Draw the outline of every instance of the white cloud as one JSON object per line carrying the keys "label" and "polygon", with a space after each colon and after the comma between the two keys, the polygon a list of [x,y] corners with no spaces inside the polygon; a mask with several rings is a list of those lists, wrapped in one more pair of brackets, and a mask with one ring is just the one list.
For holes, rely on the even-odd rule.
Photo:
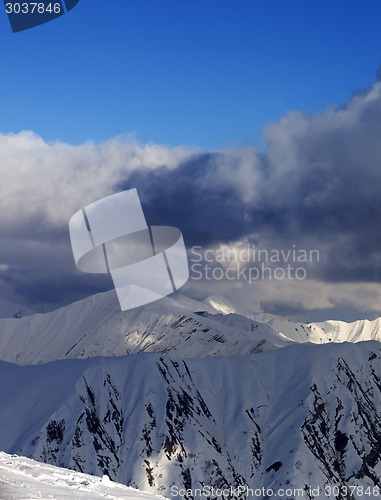
{"label": "white cloud", "polygon": [[127,174],[139,169],[150,170],[164,165],[168,168],[173,168],[181,161],[188,157],[192,153],[181,147],[171,148],[154,144],[142,145],[130,138],[117,138],[99,145],[91,143],[75,146],[59,142],[48,144],[30,130],[16,134],[0,134],[0,174],[1,178],[0,191],[0,227],[4,228],[16,225],[27,226],[29,221],[37,217],[42,224],[65,225],[73,213],[86,204],[113,193],[117,184],[126,178]]}

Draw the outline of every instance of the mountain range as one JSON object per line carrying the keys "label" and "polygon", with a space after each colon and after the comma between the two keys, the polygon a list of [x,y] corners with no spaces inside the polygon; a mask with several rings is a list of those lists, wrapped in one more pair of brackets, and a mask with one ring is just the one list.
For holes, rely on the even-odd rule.
{"label": "mountain range", "polygon": [[43,363],[60,359],[78,359],[99,356],[121,356],[142,352],[154,352],[184,357],[231,356],[261,352],[298,343],[357,342],[367,340],[381,341],[381,317],[373,321],[361,320],[351,323],[340,321],[330,321],[308,324],[291,322],[281,317],[253,313],[239,308],[221,297],[211,297],[201,302],[189,298],[179,293],[149,305],[129,311],[120,311],[115,291],[111,290],[85,299],[47,313],[34,314],[28,309],[6,303],[0,305],[0,311],[12,313],[11,317],[0,317],[0,359],[23,365]]}
{"label": "mountain range", "polygon": [[244,311],[218,296],[199,302],[178,294],[137,310],[121,312],[112,290],[45,314],[34,314],[19,307],[12,317],[0,319],[0,449],[8,453],[21,455],[49,464],[99,476],[107,475],[113,481],[171,498],[195,498],[202,488],[206,498],[218,499],[218,488],[229,498],[271,498],[275,493],[281,498],[360,498],[366,490],[376,497],[381,485],[381,400],[381,350],[379,320],[348,323],[334,321],[309,324],[287,322],[283,318]]}

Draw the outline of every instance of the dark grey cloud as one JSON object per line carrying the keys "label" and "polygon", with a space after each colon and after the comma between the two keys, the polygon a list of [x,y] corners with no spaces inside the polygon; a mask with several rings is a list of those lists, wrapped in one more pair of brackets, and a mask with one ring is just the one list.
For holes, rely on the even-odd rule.
{"label": "dark grey cloud", "polygon": [[264,244],[282,248],[294,243],[301,247],[322,249],[322,264],[315,272],[317,278],[334,281],[379,281],[381,272],[381,85],[377,83],[368,91],[356,94],[346,107],[311,116],[292,111],[266,130],[267,149],[262,156],[246,149],[208,154],[201,154],[185,160],[175,169],[169,169],[164,166],[151,172],[135,171],[120,186],[124,188],[137,187],[143,201],[149,223],[156,224],[165,223],[181,227],[188,245],[226,243],[244,238],[254,233],[259,234]]}
{"label": "dark grey cloud", "polygon": [[159,168],[149,173],[138,171],[133,172],[125,183],[119,184],[121,189],[137,188],[142,201],[147,221],[152,225],[160,225],[167,224],[181,228],[188,245],[204,244],[204,245],[237,240],[249,232],[252,221],[245,218],[243,211],[247,209],[244,205],[239,187],[230,185],[227,179],[220,178],[219,163],[224,154],[211,153],[197,155],[183,162],[175,169]]}

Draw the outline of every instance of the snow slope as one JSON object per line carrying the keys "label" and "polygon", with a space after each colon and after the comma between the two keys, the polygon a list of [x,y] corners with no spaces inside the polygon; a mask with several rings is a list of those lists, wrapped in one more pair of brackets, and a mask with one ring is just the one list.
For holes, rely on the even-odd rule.
{"label": "snow slope", "polygon": [[[233,357],[204,357],[196,359],[182,359],[154,353],[143,353],[116,358],[95,358],[83,360],[64,360],[35,366],[20,366],[2,362],[0,366],[0,449],[10,453],[22,454],[44,462],[100,476],[106,474],[115,481],[170,498],[174,497],[170,487],[199,488],[203,485],[218,487],[285,488],[323,487],[328,485],[345,486],[381,487],[381,346],[377,341],[352,344],[296,344],[264,353]],[[334,494],[311,498],[337,498]]]}
{"label": "snow slope", "polygon": [[47,465],[16,455],[10,455],[0,452],[0,500],[35,500],[39,499],[46,500],[50,499],[57,500],[119,500],[123,499],[130,500],[158,500],[163,498],[149,493],[143,493],[138,490],[111,482],[107,476],[100,478],[70,470]]}

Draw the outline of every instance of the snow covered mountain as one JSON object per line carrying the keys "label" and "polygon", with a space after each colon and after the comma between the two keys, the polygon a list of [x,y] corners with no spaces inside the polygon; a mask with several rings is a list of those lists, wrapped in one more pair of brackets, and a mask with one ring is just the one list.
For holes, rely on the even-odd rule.
{"label": "snow covered mountain", "polygon": [[157,496],[111,482],[107,476],[100,478],[44,464],[16,455],[10,455],[0,452],[0,500],[35,500],[39,499],[46,500],[50,499],[59,500],[100,500],[104,499],[115,500],[162,500],[162,497]]}
{"label": "snow covered mountain", "polygon": [[[0,366],[0,448],[9,453],[17,453],[51,464],[101,476],[107,474],[112,480],[171,498],[176,498],[176,487],[191,490],[204,487],[233,488],[241,499],[247,498],[247,488],[272,490],[304,488],[306,498],[358,498],[335,494],[333,488],[381,488],[381,384],[380,343],[372,341],[355,344],[298,344],[268,352],[242,356],[181,359],[153,353],[143,353],[121,357],[58,361],[46,364],[23,367],[2,362]],[[308,493],[317,487],[326,488],[324,496]],[[211,493],[208,498],[219,498]],[[190,493],[185,498],[196,497]]]}
{"label": "snow covered mountain", "polygon": [[222,297],[209,297],[205,302],[216,312],[220,312],[225,315],[234,313],[247,318],[258,322],[267,324],[284,337],[295,342],[310,342],[319,344],[333,342],[357,342],[371,340],[381,341],[381,317],[371,321],[366,319],[356,321],[349,323],[343,321],[331,320],[320,322],[303,323],[290,321],[281,316],[265,313],[257,313],[244,309],[231,303]]}
{"label": "snow covered mountain", "polygon": [[35,314],[29,317],[0,319],[0,359],[24,365],[41,363],[66,358],[85,358],[97,356],[121,356],[132,353],[152,351],[162,353],[170,352],[175,355],[187,357],[196,357],[214,355],[237,355],[264,351],[287,345],[292,342],[280,335],[268,325],[243,317],[218,313],[208,304],[195,301],[178,294],[175,300],[168,297],[142,308],[121,312],[114,290],[94,296],[45,314]]}
{"label": "snow covered mountain", "polygon": [[271,326],[274,330],[284,335],[289,339],[298,342],[329,343],[327,342],[357,342],[371,340],[381,341],[381,318],[377,318],[372,321],[366,320],[359,320],[349,323],[342,321],[332,320],[306,324],[287,321],[279,318],[273,318],[268,320],[267,324]]}
{"label": "snow covered mountain", "polygon": [[79,359],[98,356],[122,356],[133,353],[146,352],[168,353],[182,357],[199,357],[217,355],[239,355],[267,351],[295,343],[309,342],[318,343],[372,340],[381,341],[381,318],[374,321],[363,320],[352,323],[333,321],[307,324],[290,322],[280,317],[256,314],[242,310],[219,297],[212,297],[202,303],[178,294],[141,308],[124,312],[120,311],[115,291],[111,290],[44,314],[21,313],[0,319],[0,359],[24,365],[50,362],[59,359]]}

